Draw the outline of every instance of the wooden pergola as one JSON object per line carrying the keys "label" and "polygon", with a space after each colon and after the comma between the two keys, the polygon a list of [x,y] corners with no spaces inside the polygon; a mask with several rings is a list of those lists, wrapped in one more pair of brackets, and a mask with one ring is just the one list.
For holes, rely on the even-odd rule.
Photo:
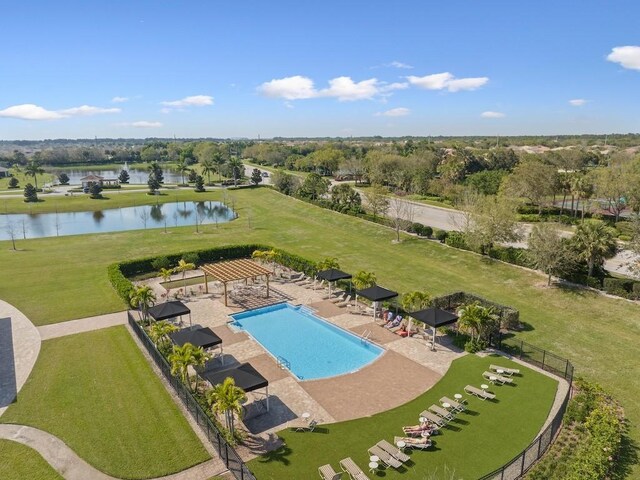
{"label": "wooden pergola", "polygon": [[204,273],[205,281],[205,290],[208,294],[208,275],[224,284],[224,298],[225,306],[227,306],[227,283],[231,281],[244,280],[261,276],[266,276],[267,298],[269,297],[269,278],[274,272],[248,259],[240,259],[207,264],[200,267]]}

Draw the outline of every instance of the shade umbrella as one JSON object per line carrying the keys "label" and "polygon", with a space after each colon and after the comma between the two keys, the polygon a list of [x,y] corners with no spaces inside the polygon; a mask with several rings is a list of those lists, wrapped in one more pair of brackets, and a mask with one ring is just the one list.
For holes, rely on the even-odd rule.
{"label": "shade umbrella", "polygon": [[329,296],[331,296],[331,286],[333,282],[340,280],[351,279],[352,275],[347,273],[340,270],[331,268],[326,270],[321,271],[316,274],[316,279],[328,281],[329,285]]}
{"label": "shade umbrella", "polygon": [[156,321],[158,321],[176,317],[180,317],[187,314],[189,315],[189,321],[191,327],[191,313],[189,308],[180,301],[168,301],[149,308],[146,312]]}
{"label": "shade umbrella", "polygon": [[458,315],[438,308],[432,307],[407,314],[411,317],[431,327],[433,333],[432,346],[432,350],[435,350],[436,328],[454,323],[458,320]]}
{"label": "shade umbrella", "polygon": [[374,302],[374,312],[373,314],[375,319],[377,308],[377,302],[388,300],[394,298],[398,296],[398,292],[393,291],[377,285],[360,290],[356,290],[356,295],[358,295],[368,299]]}
{"label": "shade umbrella", "polygon": [[269,409],[269,405],[268,380],[263,376],[249,363],[244,363],[236,367],[224,370],[212,372],[204,372],[201,376],[213,385],[219,384],[223,383],[226,378],[234,378],[234,384],[246,392],[250,392],[258,389],[265,388],[267,412]]}

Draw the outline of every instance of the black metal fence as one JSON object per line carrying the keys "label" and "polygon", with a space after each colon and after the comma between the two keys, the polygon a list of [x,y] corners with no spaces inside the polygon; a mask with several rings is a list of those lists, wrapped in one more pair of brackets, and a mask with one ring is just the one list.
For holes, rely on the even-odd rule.
{"label": "black metal fence", "polygon": [[524,475],[531,467],[546,451],[562,426],[562,420],[570,398],[571,386],[574,373],[574,367],[568,360],[523,341],[510,338],[506,340],[500,336],[491,339],[492,346],[526,362],[550,372],[567,380],[569,387],[561,405],[551,422],[539,436],[525,449],[513,459],[502,467],[480,478],[479,480],[515,480]]}
{"label": "black metal fence", "polygon": [[128,311],[128,320],[129,324],[154,361],[196,422],[200,426],[226,466],[238,480],[257,480],[233,448],[227,442],[217,427],[211,420],[189,390],[176,376],[172,375],[170,366],[132,314]]}

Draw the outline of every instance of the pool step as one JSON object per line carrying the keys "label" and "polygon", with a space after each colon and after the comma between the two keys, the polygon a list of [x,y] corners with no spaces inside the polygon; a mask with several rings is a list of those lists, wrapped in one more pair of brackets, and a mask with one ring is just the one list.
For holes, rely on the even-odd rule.
{"label": "pool step", "polygon": [[291,366],[289,361],[285,358],[281,356],[277,355],[276,358],[277,362],[277,366],[281,369],[286,369],[291,370]]}

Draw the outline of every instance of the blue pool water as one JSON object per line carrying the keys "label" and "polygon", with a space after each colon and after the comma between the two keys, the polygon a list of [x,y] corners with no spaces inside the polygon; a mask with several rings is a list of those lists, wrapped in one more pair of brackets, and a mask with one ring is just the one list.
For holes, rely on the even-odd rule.
{"label": "blue pool water", "polygon": [[247,332],[275,357],[282,357],[288,361],[290,370],[301,380],[319,379],[352,372],[359,369],[375,360],[383,352],[381,348],[323,320],[309,312],[303,307],[283,303],[231,315],[234,320],[233,325]]}

